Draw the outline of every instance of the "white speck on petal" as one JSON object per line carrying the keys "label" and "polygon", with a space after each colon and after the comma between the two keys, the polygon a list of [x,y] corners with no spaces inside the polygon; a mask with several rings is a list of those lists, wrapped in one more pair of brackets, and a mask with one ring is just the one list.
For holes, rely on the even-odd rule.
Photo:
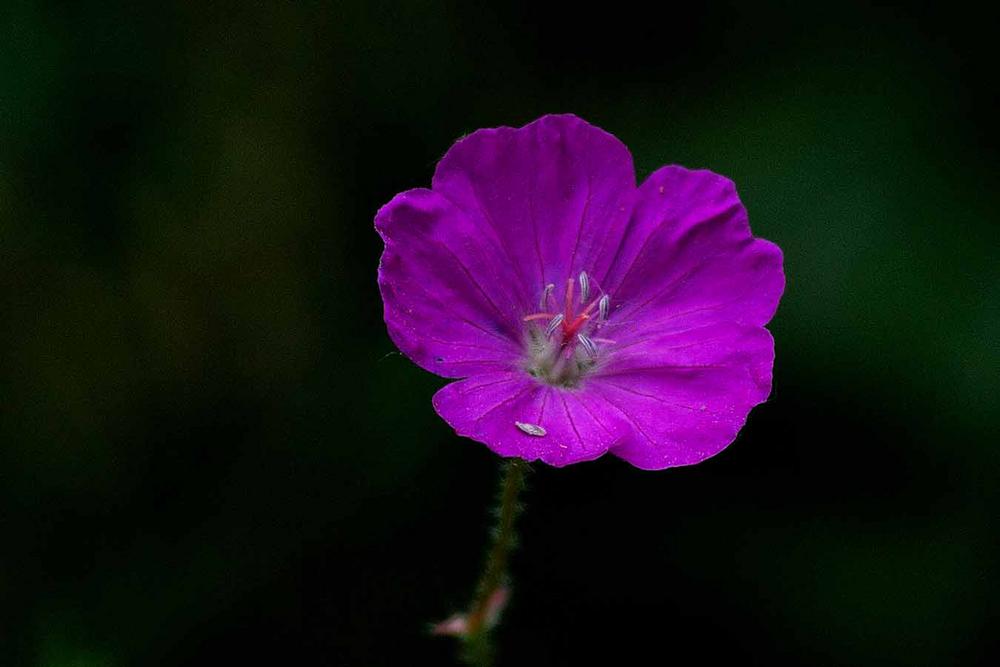
{"label": "white speck on petal", "polygon": [[540,437],[545,436],[547,433],[546,429],[536,424],[515,421],[515,425],[523,432],[529,435]]}

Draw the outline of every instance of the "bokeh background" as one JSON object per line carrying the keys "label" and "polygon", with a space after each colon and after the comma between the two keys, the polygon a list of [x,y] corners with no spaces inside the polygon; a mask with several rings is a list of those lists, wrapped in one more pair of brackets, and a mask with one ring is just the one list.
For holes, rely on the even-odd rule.
{"label": "bokeh background", "polygon": [[691,4],[675,8],[446,2],[210,3],[39,3],[10,0],[0,16],[0,664],[60,667],[221,664],[452,665],[451,641],[427,637],[427,626],[465,604],[484,550],[498,460],[482,446],[456,437],[431,409],[430,396],[443,383],[396,353],[384,330],[375,278],[381,244],[371,225],[375,210],[400,190],[428,184],[436,161],[456,138],[479,127],[522,124],[548,112],[572,111],[618,135],[633,151],[640,178],[665,162],[711,168],[737,181],[755,232],[785,249],[788,290],[771,328],[778,343],[774,392],[728,450],[702,465],[650,474],[611,458],[558,470],[539,466],[531,482],[511,605],[500,635],[501,665],[702,664],[720,659],[753,664],[945,665],[985,663],[996,634],[1000,311],[996,11],[950,4],[935,10],[845,3]]}

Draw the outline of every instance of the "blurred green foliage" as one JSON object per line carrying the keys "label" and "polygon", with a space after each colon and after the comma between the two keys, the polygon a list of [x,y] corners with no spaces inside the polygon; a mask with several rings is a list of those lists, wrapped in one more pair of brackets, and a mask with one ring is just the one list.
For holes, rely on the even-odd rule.
{"label": "blurred green foliage", "polygon": [[370,665],[447,660],[448,647],[424,637],[424,626],[462,604],[477,567],[496,460],[483,447],[457,438],[431,411],[430,396],[441,383],[394,352],[382,325],[375,271],[381,246],[371,227],[373,212],[399,190],[428,184],[434,163],[455,138],[482,126],[522,124],[546,112],[572,111],[616,134],[632,149],[640,178],[665,162],[711,168],[736,180],[756,233],[784,248],[789,287],[772,328],[779,346],[774,398],[754,413],[736,445],[703,466],[650,475],[611,459],[535,476],[503,648],[508,664],[579,664],[602,656],[625,661],[652,648],[726,659],[750,655],[770,664],[970,664],[986,654],[993,594],[1000,379],[996,91],[989,84],[995,14],[776,3],[592,14],[518,3],[473,8],[463,3],[36,3],[17,0],[0,9],[0,343],[0,500],[5,538],[0,558],[0,664],[52,667],[193,664],[235,660]]}

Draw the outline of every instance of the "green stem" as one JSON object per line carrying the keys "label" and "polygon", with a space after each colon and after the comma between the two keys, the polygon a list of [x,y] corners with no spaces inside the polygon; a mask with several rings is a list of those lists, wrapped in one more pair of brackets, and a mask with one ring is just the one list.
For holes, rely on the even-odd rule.
{"label": "green stem", "polygon": [[497,509],[496,508],[497,523],[493,531],[493,539],[484,568],[477,585],[475,597],[469,609],[462,658],[467,664],[487,667],[493,664],[493,658],[491,611],[491,603],[507,583],[507,570],[510,553],[517,543],[515,521],[522,508],[518,498],[525,485],[525,478],[530,469],[526,462],[518,458],[511,458],[504,463]]}

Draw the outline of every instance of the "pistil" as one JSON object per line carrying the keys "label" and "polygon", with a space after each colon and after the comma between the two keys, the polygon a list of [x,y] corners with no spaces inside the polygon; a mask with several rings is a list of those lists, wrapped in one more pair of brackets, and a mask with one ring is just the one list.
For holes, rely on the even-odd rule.
{"label": "pistil", "polygon": [[[528,323],[528,372],[546,383],[561,386],[575,386],[584,373],[596,363],[600,353],[598,343],[607,344],[613,342],[593,336],[606,321],[610,310],[610,296],[598,288],[596,297],[587,304],[593,285],[590,275],[582,271],[576,280],[567,279],[562,312],[552,312],[545,308],[553,299],[554,284],[549,283],[542,292],[539,303],[541,311],[524,316],[523,321]],[[579,282],[579,305],[584,306],[582,311],[577,312],[575,285]],[[546,321],[544,329],[530,323]],[[577,352],[578,345],[583,351]]]}

